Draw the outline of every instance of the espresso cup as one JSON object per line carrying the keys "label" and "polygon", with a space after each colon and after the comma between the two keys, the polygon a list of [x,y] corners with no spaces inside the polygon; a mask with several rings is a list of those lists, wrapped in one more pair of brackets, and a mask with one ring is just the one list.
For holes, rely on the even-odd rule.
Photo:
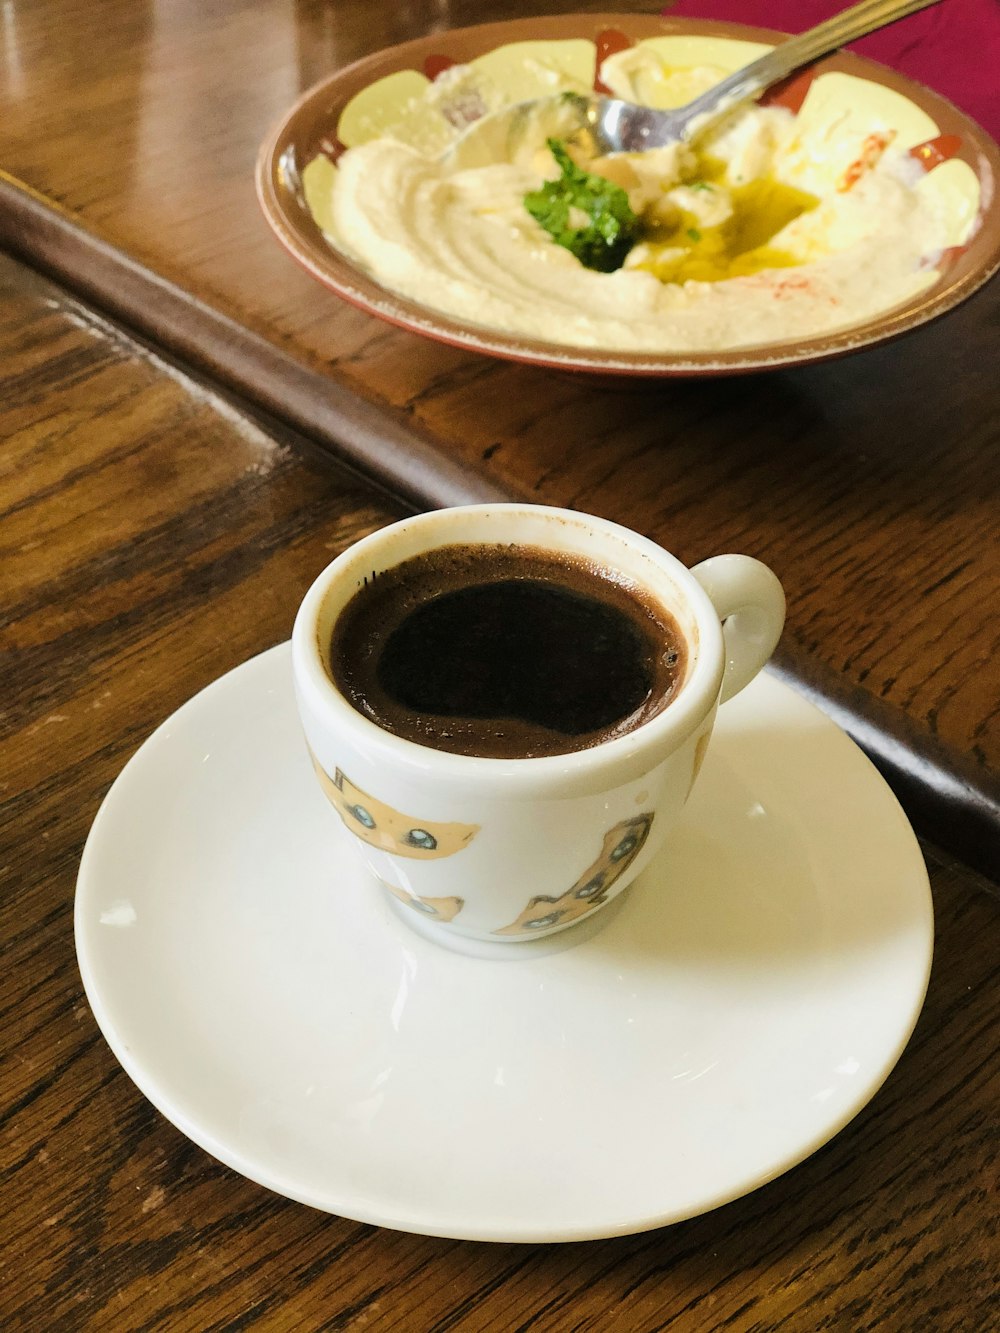
{"label": "espresso cup", "polygon": [[[783,626],[785,602],[780,583],[765,565],[746,555],[720,555],[689,569],[651,541],[607,520],[553,507],[511,504],[460,507],[429,512],[386,527],[350,547],[318,576],[299,607],[292,638],[294,685],[305,737],[319,783],[369,871],[412,923],[448,942],[476,941],[515,948],[575,926],[617,899],[659,851],[692,789],[707,750],[718,706],[747,685],[770,658]],[[403,562],[451,546],[528,548],[583,562],[636,589],[666,611],[684,639],[677,682],[664,708],[635,727],[585,749],[536,757],[499,758],[452,753],[393,734],[359,711],[335,682],[329,650],[339,619],[360,588]]]}

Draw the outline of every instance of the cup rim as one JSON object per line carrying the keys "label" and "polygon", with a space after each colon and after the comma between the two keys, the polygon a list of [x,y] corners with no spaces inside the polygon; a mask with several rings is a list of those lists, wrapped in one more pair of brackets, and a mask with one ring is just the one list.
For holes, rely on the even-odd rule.
{"label": "cup rim", "polygon": [[[656,753],[649,766],[668,756],[697,730],[719,701],[725,665],[721,621],[706,591],[682,562],[646,537],[609,520],[574,510],[517,502],[455,506],[413,515],[383,527],[352,544],[321,571],[308,589],[298,609],[291,638],[295,686],[336,728],[345,730],[376,760],[417,773],[445,774],[465,784],[502,781],[514,788],[572,775],[581,780],[619,765],[640,759],[645,752]],[[448,532],[477,513],[495,516],[523,516],[573,525],[622,543],[645,557],[682,595],[695,620],[697,643],[688,642],[688,674],[677,696],[659,713],[629,732],[584,749],[545,756],[504,758],[458,754],[434,748],[390,733],[356,710],[337,687],[326,666],[319,633],[319,621],[327,599],[345,574],[381,551],[399,531],[425,528],[439,537],[428,541],[423,551],[470,540],[468,535],[448,537]],[[495,533],[483,533],[483,544],[506,540]],[[544,536],[531,537],[531,544],[545,548]],[[645,585],[655,598],[657,587]]]}

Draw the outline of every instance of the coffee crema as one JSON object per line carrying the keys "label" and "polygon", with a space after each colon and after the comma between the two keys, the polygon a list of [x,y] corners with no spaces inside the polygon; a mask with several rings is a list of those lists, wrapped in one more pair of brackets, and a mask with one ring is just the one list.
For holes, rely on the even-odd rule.
{"label": "coffee crema", "polygon": [[646,591],[620,576],[577,557],[525,545],[455,544],[421,554],[371,578],[350,600],[335,624],[328,652],[333,681],[354,708],[386,731],[437,750],[493,758],[539,757],[587,749],[635,729],[665,709],[684,677],[686,643],[673,617]]}

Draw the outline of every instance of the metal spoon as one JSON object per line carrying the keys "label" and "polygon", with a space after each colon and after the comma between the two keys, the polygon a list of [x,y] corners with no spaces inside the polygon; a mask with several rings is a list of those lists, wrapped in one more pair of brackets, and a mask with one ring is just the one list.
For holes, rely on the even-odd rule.
{"label": "metal spoon", "polygon": [[864,0],[800,35],[778,45],[773,50],[728,77],[685,106],[674,110],[656,110],[613,98],[570,95],[514,105],[474,123],[445,155],[453,161],[476,157],[479,143],[496,142],[504,124],[524,124],[534,108],[559,99],[562,108],[577,118],[579,128],[591,131],[595,155],[642,151],[688,141],[705,131],[738,105],[753,98],[798,69],[856,39],[934,4],[940,0]]}

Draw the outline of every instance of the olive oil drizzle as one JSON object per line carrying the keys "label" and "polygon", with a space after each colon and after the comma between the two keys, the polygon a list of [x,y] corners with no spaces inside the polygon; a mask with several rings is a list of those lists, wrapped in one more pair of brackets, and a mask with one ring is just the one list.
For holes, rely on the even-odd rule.
{"label": "olive oil drizzle", "polygon": [[698,213],[684,208],[669,224],[655,224],[643,229],[641,247],[627,267],[649,271],[666,284],[690,281],[713,282],[754,274],[765,269],[793,267],[804,261],[790,252],[768,244],[790,221],[819,205],[817,197],[768,175],[737,186],[724,180],[725,164],[705,157],[699,163],[698,176],[685,183],[694,191],[725,189],[733,211],[718,225],[705,225]]}

